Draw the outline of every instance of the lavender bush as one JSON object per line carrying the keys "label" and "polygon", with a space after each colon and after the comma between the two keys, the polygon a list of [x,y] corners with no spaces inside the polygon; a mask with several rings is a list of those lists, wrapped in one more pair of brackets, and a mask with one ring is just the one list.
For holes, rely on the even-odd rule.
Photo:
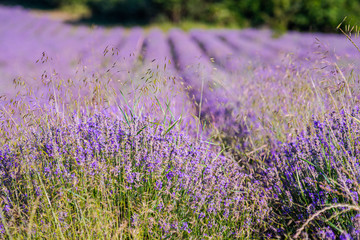
{"label": "lavender bush", "polygon": [[[256,187],[260,184],[253,181],[251,175],[243,173],[241,168],[232,160],[218,155],[206,144],[195,142],[185,134],[160,127],[146,120],[136,121],[130,126],[103,114],[99,114],[87,119],[77,115],[65,122],[60,120],[56,125],[51,123],[46,126],[38,126],[28,129],[14,145],[4,145],[1,149],[1,179],[2,215],[3,224],[1,229],[3,236],[7,234],[16,238],[23,236],[38,238],[45,236],[68,239],[77,238],[110,238],[121,235],[136,238],[206,238],[211,235],[223,238],[245,237],[253,234],[253,226],[264,227],[263,219],[267,216],[269,209],[261,197],[265,194]],[[257,204],[249,205],[250,201]]]}
{"label": "lavender bush", "polygon": [[343,110],[339,113],[332,113],[323,122],[313,119],[313,125],[304,132],[298,135],[295,141],[285,144],[275,152],[271,153],[270,168],[263,173],[268,184],[272,189],[273,216],[278,225],[278,234],[286,232],[290,236],[300,237],[319,235],[318,238],[330,238],[335,239],[335,235],[345,239],[357,239],[359,235],[358,223],[359,199],[358,195],[359,167],[358,157],[359,153],[359,109],[357,108],[349,112]]}

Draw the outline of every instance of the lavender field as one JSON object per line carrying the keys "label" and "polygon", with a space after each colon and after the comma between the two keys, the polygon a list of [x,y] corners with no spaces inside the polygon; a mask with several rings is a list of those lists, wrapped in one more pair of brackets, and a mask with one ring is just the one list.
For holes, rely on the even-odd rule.
{"label": "lavender field", "polygon": [[307,33],[289,32],[280,36],[267,29],[194,29],[188,32],[175,28],[167,32],[155,28],[151,29],[73,25],[34,14],[22,8],[0,6],[0,234],[2,239],[275,239],[360,239],[360,162],[360,114],[358,104],[360,97],[360,53],[355,46],[360,41],[352,35],[352,43],[342,34]]}

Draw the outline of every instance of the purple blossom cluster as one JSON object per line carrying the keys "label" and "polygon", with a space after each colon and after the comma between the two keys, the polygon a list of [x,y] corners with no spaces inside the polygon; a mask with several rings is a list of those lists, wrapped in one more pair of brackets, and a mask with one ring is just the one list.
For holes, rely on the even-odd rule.
{"label": "purple blossom cluster", "polygon": [[[339,113],[331,113],[323,122],[313,119],[313,123],[305,132],[298,134],[296,140],[282,145],[280,149],[273,152],[269,161],[270,167],[263,174],[267,186],[272,188],[273,208],[276,210],[272,213],[283,223],[291,220],[294,226],[304,222],[319,211],[328,206],[339,204],[359,205],[359,190],[358,186],[360,179],[359,170],[359,143],[360,139],[359,118],[360,114],[358,108],[348,112],[343,110]],[[357,220],[357,212],[343,206],[331,211],[326,211],[313,221],[304,232],[313,235],[318,234],[321,239],[334,239],[342,234],[347,234],[353,239],[357,239],[359,231]]]}
{"label": "purple blossom cluster", "polygon": [[[253,180],[251,174],[247,174],[232,160],[216,154],[208,144],[195,142],[185,134],[175,131],[169,131],[148,121],[137,121],[131,126],[102,114],[87,119],[76,115],[70,120],[46,127],[33,127],[14,145],[3,145],[0,151],[1,194],[3,210],[8,220],[19,210],[26,215],[31,211],[30,203],[42,196],[38,211],[40,215],[46,205],[45,194],[54,205],[59,201],[58,197],[69,191],[76,195],[81,195],[84,190],[91,192],[91,188],[97,189],[96,184],[104,184],[108,190],[98,194],[112,202],[112,206],[117,206],[117,201],[125,201],[127,197],[131,199],[131,204],[141,206],[143,201],[150,196],[149,201],[157,202],[153,207],[153,218],[157,220],[151,228],[146,219],[140,218],[141,210],[137,208],[121,208],[123,218],[131,214],[133,224],[148,225],[149,230],[153,231],[157,228],[163,229],[163,237],[174,235],[181,236],[194,236],[205,234],[222,237],[229,236],[234,232],[240,236],[256,225],[262,226],[260,219],[265,219],[270,211],[265,200],[261,198],[265,194],[257,187],[260,183]],[[63,223],[70,225],[72,212],[65,212],[61,218]],[[249,201],[256,201],[259,210],[255,211],[247,206]],[[199,234],[197,224],[206,224],[210,226],[203,229]],[[254,222],[248,226],[243,219]],[[52,187],[56,181],[57,188]],[[85,190],[83,184],[87,186]],[[197,229],[194,233],[192,229]]]}

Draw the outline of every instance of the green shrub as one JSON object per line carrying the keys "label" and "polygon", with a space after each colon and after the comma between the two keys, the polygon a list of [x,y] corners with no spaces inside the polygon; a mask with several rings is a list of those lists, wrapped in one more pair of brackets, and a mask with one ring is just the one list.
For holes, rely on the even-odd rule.
{"label": "green shrub", "polygon": [[360,9],[360,4],[358,1],[350,0],[273,0],[263,1],[259,0],[255,1],[249,0],[226,0],[227,6],[233,13],[239,23],[249,22],[252,25],[261,25],[265,24],[277,28],[302,30],[325,31],[334,31],[336,26],[338,25],[345,16],[349,16],[353,20],[357,21],[360,19],[357,16]]}
{"label": "green shrub", "polygon": [[157,8],[161,14],[166,16],[169,19],[175,22],[178,22],[185,19],[190,20],[194,20],[208,22],[218,22],[217,14],[223,11],[227,7],[220,3],[224,1],[214,0],[194,0],[190,1],[186,0],[153,0]]}

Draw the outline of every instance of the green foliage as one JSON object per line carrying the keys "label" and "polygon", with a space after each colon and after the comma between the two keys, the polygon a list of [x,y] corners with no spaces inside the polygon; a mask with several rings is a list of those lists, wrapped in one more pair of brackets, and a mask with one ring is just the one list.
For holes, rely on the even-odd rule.
{"label": "green foliage", "polygon": [[72,5],[83,5],[89,8],[94,16],[101,16],[107,18],[111,17],[118,20],[155,20],[159,21],[163,20],[170,21],[177,23],[184,21],[196,21],[214,24],[232,25],[235,23],[240,26],[255,26],[266,25],[270,27],[282,30],[293,29],[297,30],[328,31],[334,31],[339,22],[346,16],[356,22],[360,20],[357,13],[360,11],[360,2],[353,0],[247,0],[34,0],[33,3],[37,5],[43,5],[49,7],[60,7]]}
{"label": "green foliage", "polygon": [[337,25],[345,16],[349,16],[356,21],[360,19],[356,16],[360,9],[360,4],[358,1],[348,0],[270,0],[266,1],[238,0],[227,0],[227,5],[230,10],[232,10],[238,22],[241,23],[247,22],[253,25],[261,25],[265,24],[275,28],[288,29],[326,31],[333,31]]}
{"label": "green foliage", "polygon": [[153,0],[162,15],[164,15],[169,19],[175,22],[181,21],[185,19],[192,20],[196,20],[208,22],[217,22],[220,17],[216,14],[224,11],[226,11],[226,6],[220,3],[223,1],[215,0],[181,0]]}
{"label": "green foliage", "polygon": [[313,0],[311,1],[303,1],[299,6],[298,12],[295,17],[289,21],[289,26],[298,28],[302,30],[306,29],[310,26],[315,30],[326,30],[333,31],[337,25],[346,15],[355,20],[359,20],[357,14],[360,9],[360,5],[358,1],[344,0]]}

